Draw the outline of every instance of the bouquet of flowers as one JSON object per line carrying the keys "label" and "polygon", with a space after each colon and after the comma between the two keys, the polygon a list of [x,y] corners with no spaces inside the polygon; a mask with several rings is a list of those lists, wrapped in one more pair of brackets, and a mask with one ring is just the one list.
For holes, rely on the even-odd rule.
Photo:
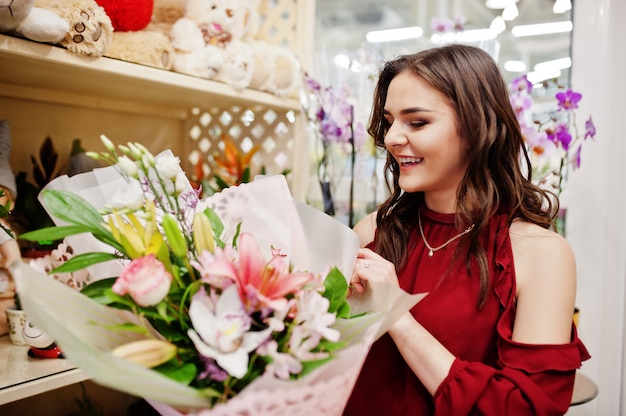
{"label": "bouquet of flowers", "polygon": [[67,358],[101,384],[148,399],[161,413],[178,414],[174,408],[216,414],[270,414],[280,408],[290,413],[339,414],[343,408],[370,344],[417,301],[416,297],[388,285],[373,283],[362,297],[350,296],[345,275],[352,270],[359,240],[350,229],[313,208],[291,199],[282,174],[227,189],[202,201],[179,167],[179,160],[168,151],[155,157],[138,142],[116,147],[103,136],[106,152],[91,155],[112,165],[87,174],[57,178],[41,194],[43,203],[57,225],[20,236],[27,239],[67,239],[77,253],[49,273],[68,273],[87,269],[95,280],[79,292],[43,276],[41,272],[20,262],[11,266],[24,305],[32,321],[55,338]]}
{"label": "bouquet of flowers", "polygon": [[[533,181],[538,185],[553,192],[558,195],[563,191],[567,176],[570,168],[574,170],[580,168],[582,147],[587,138],[595,138],[596,130],[591,116],[586,120],[584,133],[579,131],[576,119],[576,110],[583,95],[570,89],[565,90],[557,84],[557,91],[548,105],[542,108],[533,96],[533,85],[525,75],[513,80],[510,86],[510,95],[511,103],[516,114],[522,130],[529,152],[533,169],[532,174]],[[543,85],[546,89],[553,88],[554,82],[545,81]]]}

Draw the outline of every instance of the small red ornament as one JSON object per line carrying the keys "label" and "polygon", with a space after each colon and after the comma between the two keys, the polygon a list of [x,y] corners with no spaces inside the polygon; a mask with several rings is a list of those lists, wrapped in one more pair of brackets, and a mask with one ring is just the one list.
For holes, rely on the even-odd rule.
{"label": "small red ornament", "polygon": [[95,0],[99,5],[104,8],[111,21],[115,31],[138,31],[143,29],[150,23],[154,5],[153,0]]}

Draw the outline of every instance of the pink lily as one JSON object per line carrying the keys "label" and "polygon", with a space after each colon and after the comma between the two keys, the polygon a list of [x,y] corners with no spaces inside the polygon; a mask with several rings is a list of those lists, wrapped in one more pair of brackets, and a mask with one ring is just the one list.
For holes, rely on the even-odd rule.
{"label": "pink lily", "polygon": [[228,253],[222,252],[216,254],[211,261],[208,257],[194,264],[198,269],[204,281],[214,281],[219,278],[236,282],[239,290],[239,294],[247,310],[256,309],[263,306],[268,306],[275,310],[281,309],[287,301],[286,296],[294,293],[301,289],[303,285],[314,279],[313,273],[299,272],[290,272],[288,266],[279,252],[274,250],[271,259],[267,261],[251,234],[243,233],[239,236],[238,245],[239,260],[234,262]]}

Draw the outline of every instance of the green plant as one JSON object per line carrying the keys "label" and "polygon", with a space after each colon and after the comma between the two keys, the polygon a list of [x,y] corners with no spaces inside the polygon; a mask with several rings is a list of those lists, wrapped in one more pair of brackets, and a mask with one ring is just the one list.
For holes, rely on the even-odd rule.
{"label": "green plant", "polygon": [[[19,171],[16,175],[16,184],[18,196],[15,202],[15,206],[9,220],[12,229],[18,234],[38,229],[54,226],[54,223],[38,199],[39,192],[53,179],[60,175],[61,170],[58,165],[59,155],[50,137],[47,137],[41,145],[37,157],[31,154],[32,174],[35,183],[29,182],[25,171]],[[20,248],[22,252],[32,249],[48,248],[55,245],[55,241],[48,241],[28,242],[24,240],[19,240]]]}

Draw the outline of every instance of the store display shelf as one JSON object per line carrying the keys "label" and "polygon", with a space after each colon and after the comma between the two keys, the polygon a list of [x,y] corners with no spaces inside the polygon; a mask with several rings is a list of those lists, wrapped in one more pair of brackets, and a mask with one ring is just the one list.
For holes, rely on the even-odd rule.
{"label": "store display shelf", "polygon": [[8,335],[0,336],[0,405],[15,401],[83,381],[89,378],[86,374],[65,359],[37,359],[28,357],[28,346],[16,346],[11,344]]}
{"label": "store display shelf", "polygon": [[63,48],[0,34],[0,84],[6,84],[0,91],[0,95],[28,95],[29,88],[33,93],[33,99],[40,98],[42,91],[53,91],[63,95],[84,95],[92,97],[96,100],[107,99],[170,108],[174,110],[187,110],[194,107],[227,107],[233,105],[258,105],[283,110],[299,110],[300,104],[298,100],[290,98],[281,98],[269,93],[250,89],[239,91],[227,84],[170,71],[105,57],[89,57],[70,52]]}

